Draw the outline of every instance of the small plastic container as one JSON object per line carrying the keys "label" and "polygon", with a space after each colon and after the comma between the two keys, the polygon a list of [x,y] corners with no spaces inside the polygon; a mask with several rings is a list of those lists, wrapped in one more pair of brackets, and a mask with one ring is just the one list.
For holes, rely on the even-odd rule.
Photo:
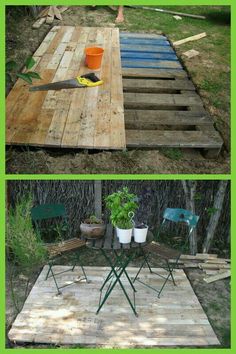
{"label": "small plastic container", "polygon": [[85,63],[88,68],[94,70],[99,69],[101,66],[102,58],[104,50],[103,48],[99,47],[87,47],[89,48],[85,48],[85,55],[86,53]]}

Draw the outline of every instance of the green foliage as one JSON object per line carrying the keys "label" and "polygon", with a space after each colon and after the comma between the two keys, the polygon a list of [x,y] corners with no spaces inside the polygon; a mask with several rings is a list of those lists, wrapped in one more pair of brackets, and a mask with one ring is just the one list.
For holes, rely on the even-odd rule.
{"label": "green foliage", "polygon": [[217,210],[218,212],[218,209],[214,207],[209,207],[211,208],[207,208],[206,211],[209,216],[213,215]]}
{"label": "green foliage", "polygon": [[110,195],[105,198],[106,206],[111,212],[110,219],[113,225],[113,226],[117,227],[121,229],[128,229],[133,227],[132,219],[132,215],[138,207],[137,198],[138,197],[134,194],[129,193],[128,187],[124,187],[121,191],[116,192]]}
{"label": "green foliage", "polygon": [[87,219],[85,221],[86,223],[97,224],[103,224],[103,220],[102,220],[98,218],[94,215],[92,215]]}
{"label": "green foliage", "polygon": [[177,161],[181,159],[183,156],[182,151],[178,148],[164,148],[160,151],[162,151],[163,155],[173,160],[177,160]]}
{"label": "green foliage", "polygon": [[6,62],[6,81],[8,82],[13,81],[12,78],[12,73],[16,72],[15,73],[15,75],[20,78],[27,82],[27,83],[32,84],[32,79],[41,79],[40,75],[36,72],[32,71],[29,71],[34,66],[36,62],[35,62],[34,58],[30,57],[28,57],[25,63],[25,66],[28,71],[24,72],[26,73],[19,73],[17,72],[18,68],[18,66],[16,62],[12,60]]}
{"label": "green foliage", "polygon": [[47,253],[42,241],[34,230],[31,218],[31,209],[33,205],[32,198],[30,195],[24,195],[21,199],[17,201],[15,207],[10,209],[7,220],[7,225],[6,242],[7,248],[11,257],[13,257],[13,261],[22,269],[22,272],[29,273],[34,269],[42,265],[46,262],[47,257]]}

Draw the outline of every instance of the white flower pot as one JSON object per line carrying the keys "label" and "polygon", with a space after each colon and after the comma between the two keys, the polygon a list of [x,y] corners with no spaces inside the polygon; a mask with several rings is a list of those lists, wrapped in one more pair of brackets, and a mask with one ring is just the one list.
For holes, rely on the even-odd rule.
{"label": "white flower pot", "polygon": [[145,228],[134,228],[134,241],[138,243],[142,243],[146,241],[147,234],[148,230],[148,226]]}
{"label": "white flower pot", "polygon": [[122,243],[127,244],[125,243],[130,243],[131,241],[132,233],[132,229],[122,229],[116,228],[117,235],[119,239],[119,242]]}

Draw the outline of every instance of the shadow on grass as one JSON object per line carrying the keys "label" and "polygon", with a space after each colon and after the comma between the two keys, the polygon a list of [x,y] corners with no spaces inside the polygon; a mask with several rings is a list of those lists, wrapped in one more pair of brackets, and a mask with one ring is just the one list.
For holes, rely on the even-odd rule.
{"label": "shadow on grass", "polygon": [[226,10],[228,11],[212,11],[206,14],[207,19],[210,21],[215,23],[219,25],[230,25],[231,15],[230,10]]}

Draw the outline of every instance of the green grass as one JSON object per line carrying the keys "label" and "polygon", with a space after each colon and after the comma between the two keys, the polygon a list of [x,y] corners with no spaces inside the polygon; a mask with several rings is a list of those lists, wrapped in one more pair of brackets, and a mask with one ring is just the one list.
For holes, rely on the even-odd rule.
{"label": "green grass", "polygon": [[161,151],[162,154],[167,157],[173,160],[179,161],[183,156],[183,155],[182,151],[178,148],[162,148]]}

